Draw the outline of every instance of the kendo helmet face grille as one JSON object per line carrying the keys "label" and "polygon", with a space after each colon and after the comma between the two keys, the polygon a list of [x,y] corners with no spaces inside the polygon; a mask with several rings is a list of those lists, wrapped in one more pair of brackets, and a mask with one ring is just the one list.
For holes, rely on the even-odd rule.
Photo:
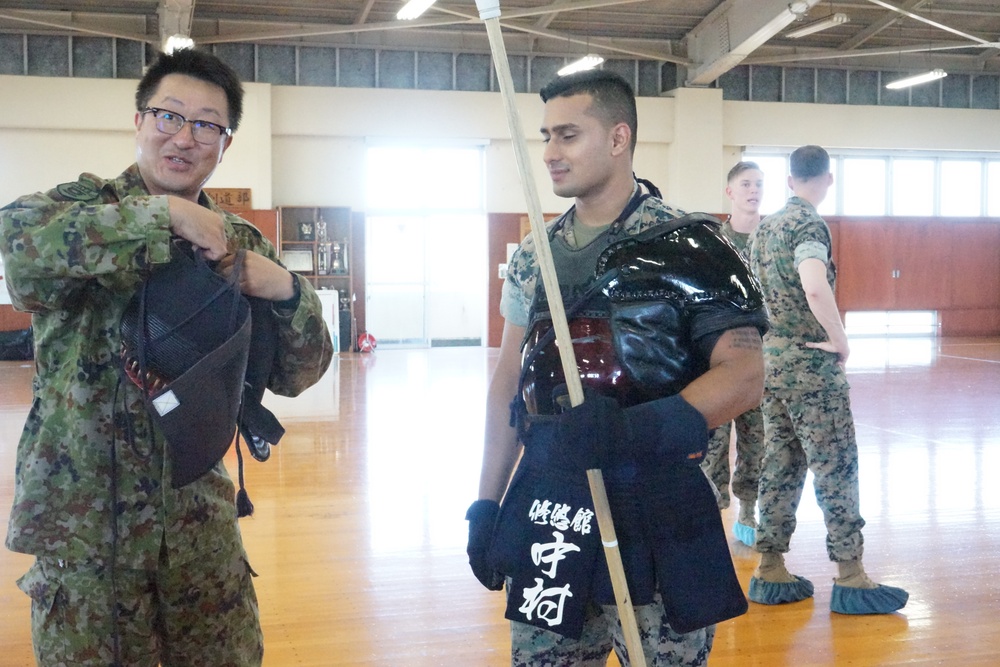
{"label": "kendo helmet face grille", "polygon": [[232,282],[215,273],[194,252],[188,242],[174,241],[171,262],[155,270],[132,297],[121,320],[122,352],[126,372],[141,388],[143,371],[162,384],[176,380],[201,359],[219,347],[235,333],[238,325],[248,316],[249,306]]}
{"label": "kendo helmet face grille", "polygon": [[163,433],[169,447],[173,486],[177,488],[193,481],[211,469],[224,455],[232,440],[241,404],[250,342],[250,306],[239,291],[238,278],[242,257],[238,258],[233,274],[229,279],[216,274],[186,241],[176,240],[172,247],[171,262],[155,269],[134,294],[126,308],[120,324],[122,360],[125,375],[145,392],[148,412]]}

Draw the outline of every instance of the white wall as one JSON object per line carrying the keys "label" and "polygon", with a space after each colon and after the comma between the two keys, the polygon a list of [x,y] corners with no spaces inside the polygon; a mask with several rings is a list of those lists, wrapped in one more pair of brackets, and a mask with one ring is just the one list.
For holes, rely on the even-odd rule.
{"label": "white wall", "polygon": [[[134,161],[135,106],[134,97],[137,80],[123,80],[7,76],[0,77],[0,206],[23,194],[48,189],[59,183],[76,180],[80,173],[89,172],[108,178],[116,176]],[[271,86],[263,84],[246,84],[243,121],[234,141],[209,184],[213,187],[250,187],[255,208],[272,208],[271,147]]]}
{"label": "white wall", "polygon": [[[359,210],[364,208],[364,155],[368,142],[486,142],[487,207],[490,212],[522,212],[527,210],[506,117],[499,93],[298,87],[277,86],[273,88],[275,205],[348,205]],[[667,140],[672,128],[661,119],[669,113],[670,99],[640,99],[643,147],[636,159],[636,173],[658,183],[665,178]],[[542,161],[543,146],[539,133],[543,104],[536,94],[518,94],[516,104],[528,145],[532,169],[543,211],[556,213],[567,208],[567,202],[553,195]]]}
{"label": "white wall", "polygon": [[[248,84],[244,121],[210,185],[214,187],[250,187],[257,209],[283,205],[346,205],[363,210],[364,149],[369,141],[403,140],[444,142],[487,141],[487,209],[492,212],[524,212],[526,208],[499,93],[298,87]],[[636,174],[657,183],[670,203],[691,210],[727,211],[723,190],[725,173],[738,158],[741,146],[795,146],[810,142],[832,148],[919,149],[1000,152],[1000,111],[738,102],[723,101],[719,90],[682,89],[662,98],[640,98]],[[0,76],[0,203],[72,179],[85,170],[110,178],[133,161],[134,80]],[[533,173],[544,212],[562,212],[569,203],[553,195],[541,160],[542,146],[537,133],[543,106],[537,95],[519,94],[516,102],[527,138]]]}
{"label": "white wall", "polygon": [[723,140],[726,145],[754,145],[795,147],[805,144],[818,144],[828,148],[881,148],[942,151],[985,151],[1000,152],[1000,110],[959,110],[930,108],[747,102],[723,102],[725,124]]}

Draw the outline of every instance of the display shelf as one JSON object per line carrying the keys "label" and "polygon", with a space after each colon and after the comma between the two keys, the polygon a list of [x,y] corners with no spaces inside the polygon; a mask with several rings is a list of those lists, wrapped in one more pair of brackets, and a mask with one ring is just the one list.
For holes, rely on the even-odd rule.
{"label": "display shelf", "polygon": [[309,280],[321,294],[327,290],[336,290],[339,296],[339,325],[340,348],[345,351],[354,348],[354,300],[355,292],[352,269],[354,267],[352,210],[348,207],[319,207],[289,206],[279,207],[280,239],[280,253],[283,264],[290,270]]}

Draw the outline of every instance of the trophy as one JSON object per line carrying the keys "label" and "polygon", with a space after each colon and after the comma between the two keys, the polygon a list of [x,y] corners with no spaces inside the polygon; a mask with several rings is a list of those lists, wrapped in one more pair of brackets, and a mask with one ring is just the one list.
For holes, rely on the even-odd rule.
{"label": "trophy", "polygon": [[342,252],[342,247],[339,241],[334,241],[332,245],[332,258],[330,263],[331,273],[345,273]]}
{"label": "trophy", "polygon": [[321,275],[326,275],[331,273],[331,254],[330,243],[325,242],[319,244],[317,247],[317,273]]}

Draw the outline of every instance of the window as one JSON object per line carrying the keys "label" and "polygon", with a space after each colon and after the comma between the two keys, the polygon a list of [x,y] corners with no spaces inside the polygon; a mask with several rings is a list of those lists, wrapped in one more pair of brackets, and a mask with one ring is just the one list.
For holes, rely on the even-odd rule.
{"label": "window", "polygon": [[891,163],[892,174],[891,185],[892,198],[891,214],[901,216],[928,216],[934,214],[935,173],[935,161],[928,159],[894,159]]}
{"label": "window", "polygon": [[946,160],[941,162],[941,215],[948,216],[979,216],[982,212],[982,162],[967,160]]}
{"label": "window", "polygon": [[886,163],[885,159],[869,158],[845,158],[843,162],[843,199],[842,212],[846,215],[886,215]]}
{"label": "window", "polygon": [[366,327],[385,346],[480,345],[485,338],[487,277],[482,270],[487,254],[483,148],[476,146],[445,147],[373,146],[367,150],[366,209]]}
{"label": "window", "polygon": [[830,163],[830,173],[834,175],[833,183],[828,190],[825,198],[820,204],[816,211],[822,216],[836,214],[840,207],[838,199],[840,188],[840,177],[838,174],[838,166],[837,159],[831,156]]}
{"label": "window", "polygon": [[[912,151],[898,151],[887,154],[876,154],[872,151],[833,150],[831,154],[831,170],[835,181],[817,211],[822,215],[921,216],[975,217],[981,216],[1000,217],[1000,161],[995,154],[935,154]],[[786,186],[789,149],[785,151],[766,148],[759,148],[745,152],[743,159],[757,162],[765,172],[765,191],[761,209],[766,215],[781,208],[790,192]]]}
{"label": "window", "polygon": [[764,191],[759,211],[764,215],[776,212],[784,206],[790,192],[787,187],[788,162],[786,157],[777,155],[762,155],[754,156],[746,155],[743,159],[757,163],[764,175]]}
{"label": "window", "polygon": [[993,161],[988,163],[987,182],[987,215],[993,217],[1000,217],[1000,161]]}

